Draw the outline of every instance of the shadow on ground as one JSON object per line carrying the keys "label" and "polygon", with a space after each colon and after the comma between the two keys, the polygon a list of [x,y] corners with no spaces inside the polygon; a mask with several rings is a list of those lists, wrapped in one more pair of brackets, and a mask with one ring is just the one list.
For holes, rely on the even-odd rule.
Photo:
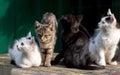
{"label": "shadow on ground", "polygon": [[43,66],[38,67],[34,67],[26,69],[18,68],[17,67],[10,64],[10,59],[8,54],[3,54],[5,55],[0,55],[0,75],[2,74],[3,75],[17,75],[15,74],[20,75],[120,75],[120,64],[119,64],[116,66],[107,66],[106,69],[98,70],[84,70],[72,68],[67,68],[64,66],[60,64],[61,65],[58,65],[50,67],[41,67]]}

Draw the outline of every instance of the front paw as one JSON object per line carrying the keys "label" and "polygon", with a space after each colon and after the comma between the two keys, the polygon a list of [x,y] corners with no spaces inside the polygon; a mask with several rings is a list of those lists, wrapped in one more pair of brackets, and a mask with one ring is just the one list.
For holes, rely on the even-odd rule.
{"label": "front paw", "polygon": [[51,61],[52,66],[53,65],[57,65],[58,63],[58,61]]}
{"label": "front paw", "polygon": [[96,61],[96,64],[100,66],[106,66],[106,63],[103,61]]}
{"label": "front paw", "polygon": [[107,64],[113,65],[117,65],[117,61],[113,61]]}
{"label": "front paw", "polygon": [[44,66],[49,67],[51,67],[51,63],[49,63],[45,62]]}

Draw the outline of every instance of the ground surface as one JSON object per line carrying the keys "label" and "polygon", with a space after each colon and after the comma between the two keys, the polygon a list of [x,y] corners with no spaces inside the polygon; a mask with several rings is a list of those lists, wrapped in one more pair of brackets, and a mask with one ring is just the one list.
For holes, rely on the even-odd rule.
{"label": "ground surface", "polygon": [[120,64],[116,66],[107,66],[106,69],[100,70],[84,70],[72,68],[66,68],[66,67],[62,65],[58,65],[47,68],[45,67],[33,67],[28,69],[24,69],[18,68],[15,66],[10,64],[10,59],[8,54],[2,54],[4,55],[0,55],[0,75],[120,75]]}

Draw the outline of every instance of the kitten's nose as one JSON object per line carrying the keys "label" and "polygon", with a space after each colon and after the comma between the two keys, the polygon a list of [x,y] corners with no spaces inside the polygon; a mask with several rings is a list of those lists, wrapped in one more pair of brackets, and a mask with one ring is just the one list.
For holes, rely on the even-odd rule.
{"label": "kitten's nose", "polygon": [[42,42],[44,39],[44,37],[41,37]]}
{"label": "kitten's nose", "polygon": [[23,41],[21,44],[22,45],[24,45]]}

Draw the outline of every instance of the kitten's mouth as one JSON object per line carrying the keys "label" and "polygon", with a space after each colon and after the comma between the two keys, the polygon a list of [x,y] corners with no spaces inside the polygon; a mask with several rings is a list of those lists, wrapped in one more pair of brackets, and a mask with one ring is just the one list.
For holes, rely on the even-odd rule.
{"label": "kitten's mouth", "polygon": [[41,43],[44,43],[48,41],[40,40]]}
{"label": "kitten's mouth", "polygon": [[44,43],[48,43],[52,41],[50,40],[40,40],[40,42],[46,44]]}

